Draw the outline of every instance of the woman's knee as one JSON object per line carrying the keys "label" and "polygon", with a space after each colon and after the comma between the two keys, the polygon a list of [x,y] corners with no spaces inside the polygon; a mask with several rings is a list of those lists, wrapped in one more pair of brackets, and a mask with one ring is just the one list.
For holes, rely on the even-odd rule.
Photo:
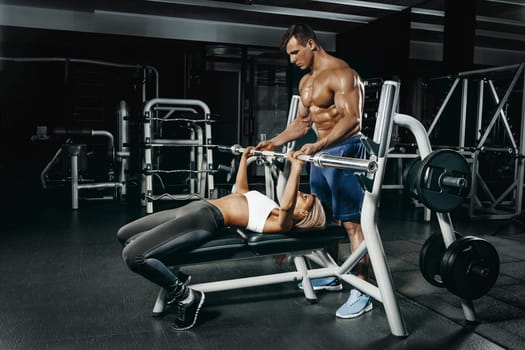
{"label": "woman's knee", "polygon": [[139,253],[135,248],[133,245],[126,245],[122,251],[122,257],[125,263],[131,271],[136,271],[144,261],[145,259],[144,255]]}
{"label": "woman's knee", "polygon": [[134,236],[137,232],[135,232],[130,224],[123,225],[125,226],[120,227],[118,231],[117,232],[117,239],[122,246],[126,246],[129,242],[130,238]]}

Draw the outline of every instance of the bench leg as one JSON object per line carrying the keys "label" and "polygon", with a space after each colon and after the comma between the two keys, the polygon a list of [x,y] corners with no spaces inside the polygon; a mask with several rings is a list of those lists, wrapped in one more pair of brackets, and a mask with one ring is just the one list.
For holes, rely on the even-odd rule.
{"label": "bench leg", "polygon": [[312,253],[307,255],[306,257],[310,260],[316,263],[320,266],[325,267],[336,267],[338,266],[334,260],[328,252],[324,249],[317,249],[312,251]]}
{"label": "bench leg", "polygon": [[160,290],[157,296],[154,307],[153,306],[152,316],[157,317],[162,316],[165,310],[165,301],[166,291],[164,288],[160,288]]}
{"label": "bench leg", "polygon": [[310,279],[308,275],[308,270],[304,256],[295,256],[294,261],[296,268],[302,277],[302,283],[305,296],[308,302],[313,303],[317,303],[317,298]]}

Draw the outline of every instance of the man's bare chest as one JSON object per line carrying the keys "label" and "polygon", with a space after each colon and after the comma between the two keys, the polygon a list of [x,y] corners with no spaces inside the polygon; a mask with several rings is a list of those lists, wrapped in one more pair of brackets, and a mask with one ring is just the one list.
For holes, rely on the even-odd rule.
{"label": "man's bare chest", "polygon": [[334,104],[334,95],[330,88],[328,84],[322,77],[318,77],[312,76],[305,80],[302,85],[300,91],[301,99],[304,106],[308,108],[327,108]]}

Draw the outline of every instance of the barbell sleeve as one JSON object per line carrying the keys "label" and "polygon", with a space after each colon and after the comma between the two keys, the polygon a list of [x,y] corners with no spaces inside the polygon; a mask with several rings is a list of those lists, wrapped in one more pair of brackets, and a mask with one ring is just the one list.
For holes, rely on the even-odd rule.
{"label": "barbell sleeve", "polygon": [[320,152],[312,156],[312,162],[317,166],[322,168],[326,167],[342,169],[350,169],[358,171],[362,171],[370,173],[375,173],[378,168],[378,163],[374,160],[336,156],[330,155],[326,153]]}
{"label": "barbell sleeve", "polygon": [[441,184],[445,186],[459,188],[466,188],[467,186],[467,181],[466,179],[462,177],[450,176],[446,175],[441,178]]}

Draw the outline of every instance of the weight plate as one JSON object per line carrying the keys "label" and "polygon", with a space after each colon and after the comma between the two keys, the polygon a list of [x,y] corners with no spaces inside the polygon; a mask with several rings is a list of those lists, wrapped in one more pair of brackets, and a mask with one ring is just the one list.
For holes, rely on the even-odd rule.
{"label": "weight plate", "polygon": [[[441,277],[440,265],[446,250],[442,233],[435,233],[429,236],[423,245],[420,252],[419,263],[420,269],[424,278],[430,283],[435,286],[444,288],[445,287]],[[460,233],[456,232],[455,236],[457,240],[462,237]]]}
{"label": "weight plate", "polygon": [[404,186],[412,197],[417,198],[417,174],[421,163],[421,159],[415,159],[406,167],[403,176]]}
{"label": "weight plate", "polygon": [[440,273],[440,265],[446,249],[443,238],[442,233],[434,233],[424,243],[420,252],[419,264],[422,275],[432,285],[443,288],[444,286]]}
{"label": "weight plate", "polygon": [[499,274],[499,267],[500,263],[498,254],[495,248],[487,241],[478,237],[468,236],[453,242],[446,250],[440,265],[440,273],[445,287],[452,293],[462,298],[469,300],[475,300],[486,294],[494,285]]}
{"label": "weight plate", "polygon": [[[459,206],[469,194],[470,188],[470,167],[464,157],[455,151],[446,149],[432,152],[423,159],[417,170],[416,192],[419,200],[427,207],[437,212],[450,212]],[[463,178],[466,183],[466,187],[460,187],[444,186],[441,179],[445,176]]]}

